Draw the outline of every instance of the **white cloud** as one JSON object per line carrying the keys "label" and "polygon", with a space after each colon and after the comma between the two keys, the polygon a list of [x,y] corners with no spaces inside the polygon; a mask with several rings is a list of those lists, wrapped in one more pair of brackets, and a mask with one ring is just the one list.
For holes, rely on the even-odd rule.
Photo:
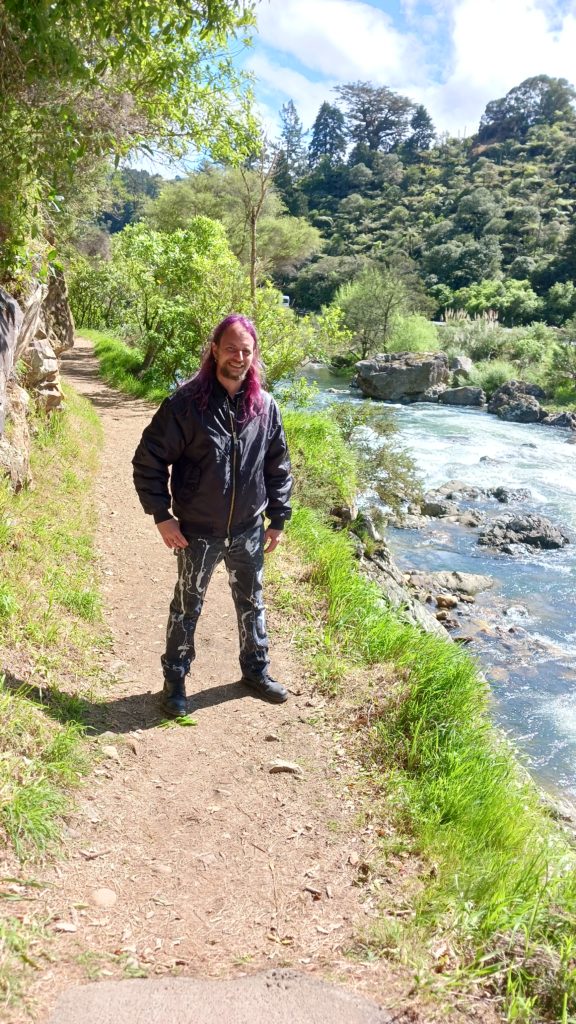
{"label": "white cloud", "polygon": [[419,49],[416,37],[399,32],[394,26],[389,15],[377,8],[359,0],[271,0],[260,3],[257,9],[259,32],[262,41],[268,46],[290,55],[310,70],[344,82],[358,79],[385,82],[393,86],[404,80],[407,65],[414,63],[415,52]]}
{"label": "white cloud", "polygon": [[[265,57],[259,44],[249,64],[265,87],[277,110],[289,97],[293,99],[306,127],[310,126],[323,99],[336,100],[330,86],[359,79],[387,85],[427,106],[439,130],[474,133],[487,102],[501,96],[528,77],[543,74],[575,80],[576,2],[571,0],[569,8],[554,0],[402,0],[409,30],[401,31],[384,11],[358,0],[264,0],[258,7],[259,36],[268,49]],[[287,56],[298,62],[300,72],[286,67]]]}
{"label": "white cloud", "polygon": [[430,107],[443,127],[474,131],[487,102],[500,97],[528,77],[543,74],[570,79],[574,77],[576,45],[576,16],[567,12],[559,21],[557,9],[555,24],[550,22],[542,6],[533,0],[459,0],[452,9],[452,67],[444,83],[429,86]]}

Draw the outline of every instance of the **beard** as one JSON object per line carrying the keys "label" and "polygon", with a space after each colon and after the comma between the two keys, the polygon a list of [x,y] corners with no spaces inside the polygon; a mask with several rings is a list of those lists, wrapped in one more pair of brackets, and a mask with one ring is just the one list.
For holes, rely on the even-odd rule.
{"label": "beard", "polygon": [[220,375],[224,378],[229,380],[238,381],[243,381],[248,373],[249,367],[239,369],[235,369],[227,363],[223,363],[218,368]]}

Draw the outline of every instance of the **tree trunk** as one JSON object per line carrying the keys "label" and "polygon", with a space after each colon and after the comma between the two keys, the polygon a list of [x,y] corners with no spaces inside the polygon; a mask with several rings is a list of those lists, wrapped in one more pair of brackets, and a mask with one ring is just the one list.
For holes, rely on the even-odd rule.
{"label": "tree trunk", "polygon": [[255,300],[256,290],[256,272],[257,254],[256,227],[258,212],[252,208],[250,215],[250,291],[252,300]]}

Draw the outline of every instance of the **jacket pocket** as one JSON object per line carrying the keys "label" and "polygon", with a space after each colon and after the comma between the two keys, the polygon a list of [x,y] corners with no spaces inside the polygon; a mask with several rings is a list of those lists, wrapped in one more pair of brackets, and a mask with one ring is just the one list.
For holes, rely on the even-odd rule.
{"label": "jacket pocket", "polygon": [[191,500],[197,492],[201,477],[201,470],[199,466],[188,462],[184,462],[174,466],[172,470],[172,495],[176,502],[181,505]]}

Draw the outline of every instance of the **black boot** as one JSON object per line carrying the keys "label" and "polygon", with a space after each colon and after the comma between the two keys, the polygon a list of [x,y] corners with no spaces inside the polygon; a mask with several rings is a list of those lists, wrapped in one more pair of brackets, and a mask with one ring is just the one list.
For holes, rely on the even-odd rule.
{"label": "black boot", "polygon": [[271,678],[266,671],[262,676],[254,677],[243,675],[242,682],[264,700],[273,703],[282,703],[286,701],[288,697],[288,691],[282,684]]}
{"label": "black boot", "polygon": [[187,703],[185,683],[185,678],[169,679],[165,677],[161,703],[162,708],[169,717],[180,717],[186,715],[187,711]]}

